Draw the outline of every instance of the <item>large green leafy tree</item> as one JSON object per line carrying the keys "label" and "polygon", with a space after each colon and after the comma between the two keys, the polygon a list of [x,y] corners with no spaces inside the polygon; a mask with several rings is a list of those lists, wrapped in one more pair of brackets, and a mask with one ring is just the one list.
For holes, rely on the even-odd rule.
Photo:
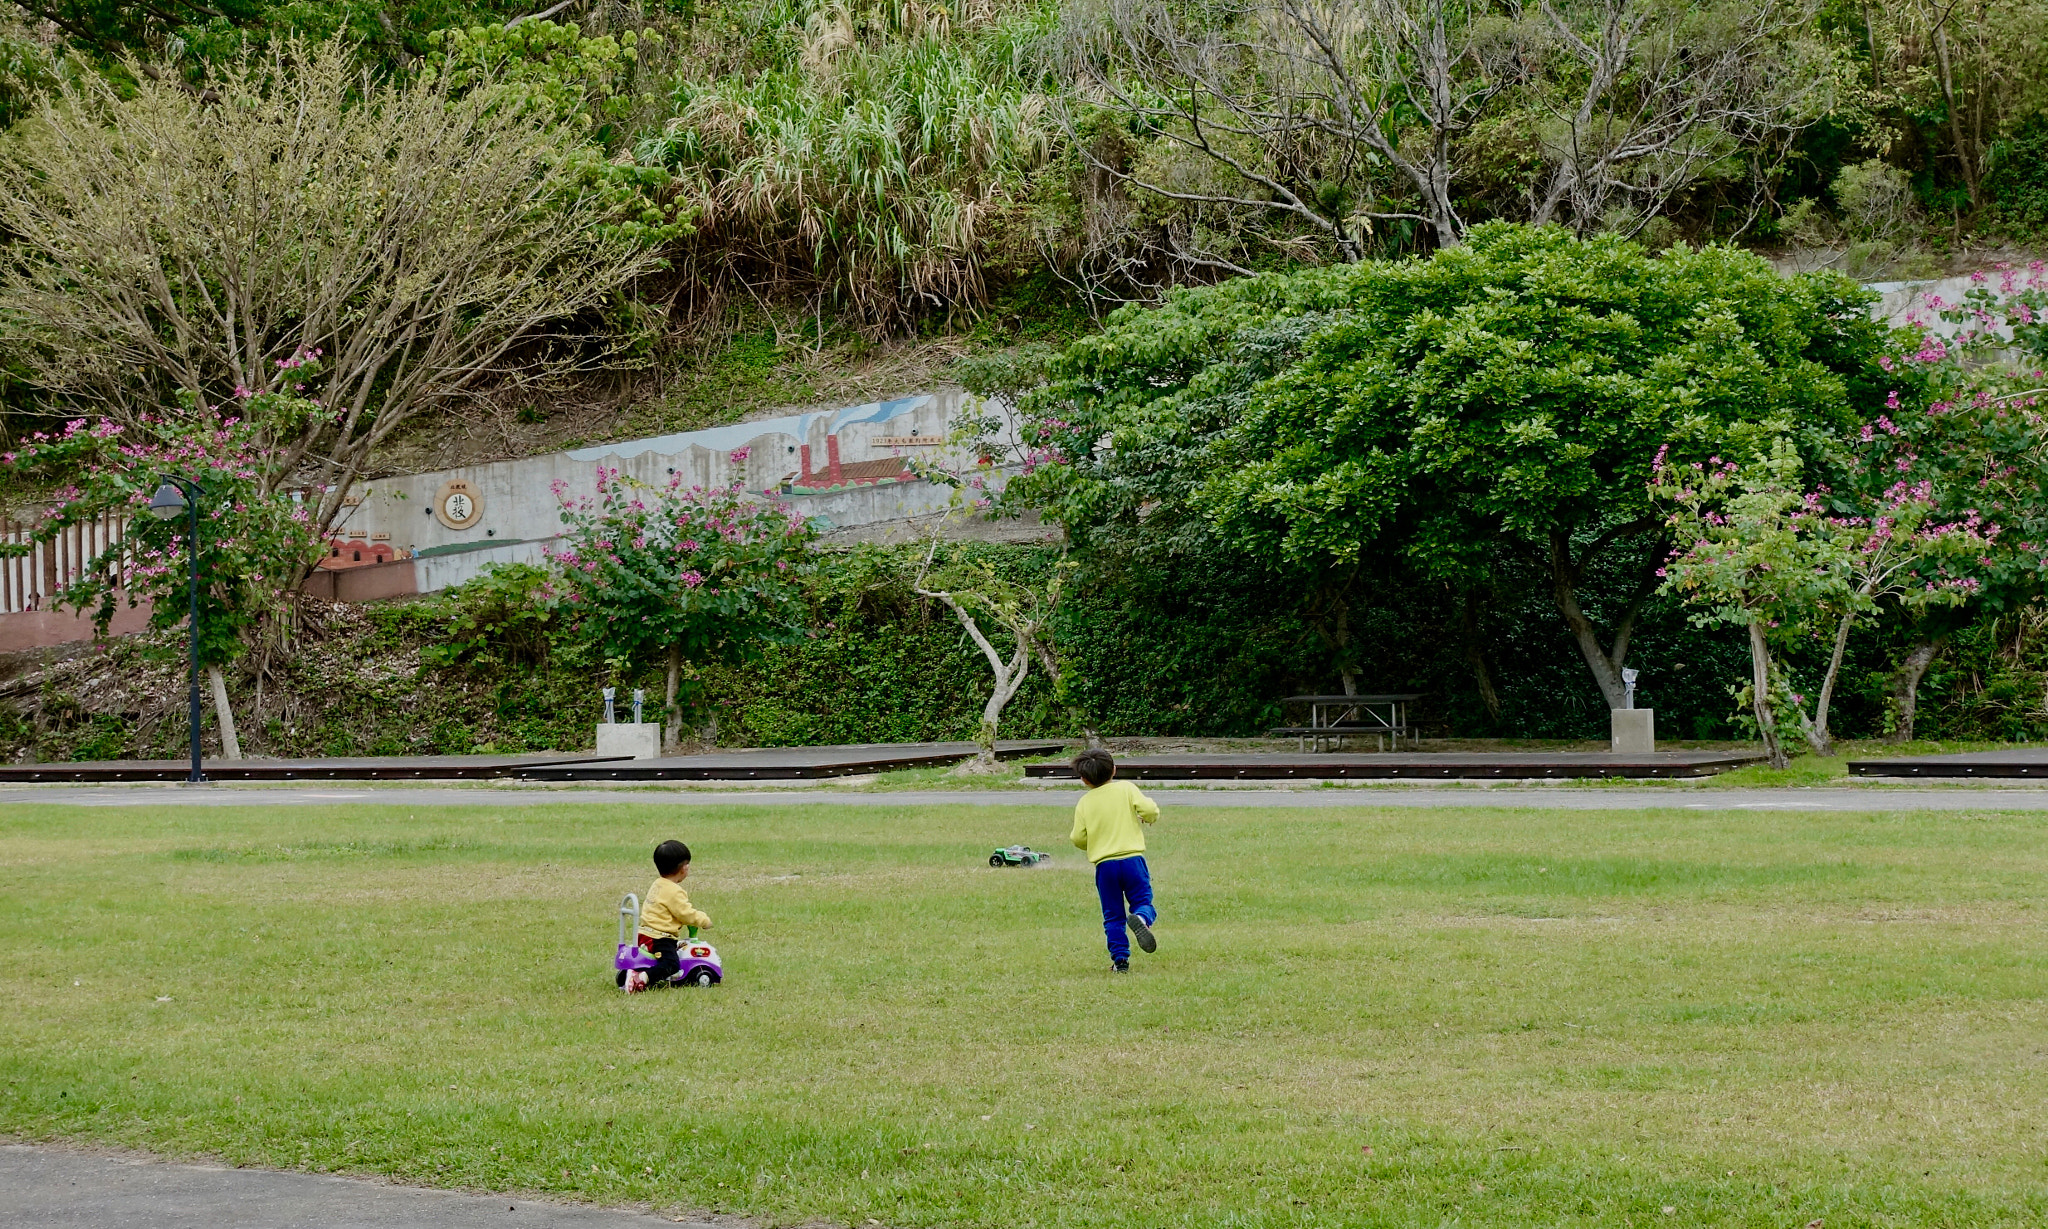
{"label": "large green leafy tree", "polygon": [[[1027,401],[1055,463],[1019,480],[1011,497],[1035,501],[1086,544],[1179,552],[1218,550],[1286,580],[1324,627],[1350,684],[1346,614],[1377,582],[1432,583],[1479,591],[1515,556],[1540,567],[1602,693],[1618,707],[1630,636],[1668,545],[1648,492],[1653,457],[1667,442],[1680,457],[1752,447],[1785,430],[1850,425],[1853,405],[1881,400],[1883,329],[1867,317],[1867,293],[1835,274],[1782,278],[1763,259],[1724,247],[1654,253],[1613,235],[1579,240],[1561,229],[1492,224],[1473,229],[1468,245],[1424,258],[1254,278],[1176,295],[1158,311],[1126,310],[1059,358],[1050,382]],[[1583,580],[1613,552],[1626,552],[1641,570],[1634,599],[1608,612],[1588,612],[1578,599]]]}

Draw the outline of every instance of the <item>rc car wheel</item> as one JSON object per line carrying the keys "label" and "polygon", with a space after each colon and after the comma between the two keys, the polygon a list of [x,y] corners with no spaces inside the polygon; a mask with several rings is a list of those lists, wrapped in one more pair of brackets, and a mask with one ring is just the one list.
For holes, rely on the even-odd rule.
{"label": "rc car wheel", "polygon": [[1005,866],[1005,860],[999,855],[990,855],[989,862],[990,866],[999,868]]}
{"label": "rc car wheel", "polygon": [[699,987],[706,987],[716,984],[718,978],[711,969],[701,967],[692,971],[683,980],[684,986]]}

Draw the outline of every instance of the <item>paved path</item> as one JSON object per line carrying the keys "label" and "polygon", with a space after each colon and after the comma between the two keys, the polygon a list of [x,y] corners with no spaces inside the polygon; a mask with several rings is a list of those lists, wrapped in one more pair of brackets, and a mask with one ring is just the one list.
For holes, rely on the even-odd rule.
{"label": "paved path", "polygon": [[[1168,807],[1448,807],[1527,808],[1584,811],[1650,808],[1705,810],[1745,809],[1828,811],[1976,810],[2048,810],[2048,787],[1873,788],[1869,787],[1722,789],[1681,786],[1657,788],[1499,786],[1454,788],[1406,786],[1282,789],[1236,788],[1176,788],[1148,785],[1146,789]],[[827,788],[731,790],[668,788],[633,790],[404,786],[352,788],[330,786],[98,787],[50,785],[0,788],[0,802],[142,807],[174,805],[249,806],[364,804],[368,805],[513,806],[619,803],[676,806],[730,805],[977,806],[1020,805],[1071,808],[1080,791],[1068,786],[995,790],[866,792]]]}
{"label": "paved path", "polygon": [[[357,1229],[465,1229],[522,1226],[550,1229],[645,1229],[679,1223],[667,1217],[498,1196],[441,1191],[310,1173],[171,1163],[130,1154],[111,1154],[22,1145],[0,1145],[0,1222],[12,1229]],[[682,1221],[699,1229],[712,1229],[712,1221]]]}

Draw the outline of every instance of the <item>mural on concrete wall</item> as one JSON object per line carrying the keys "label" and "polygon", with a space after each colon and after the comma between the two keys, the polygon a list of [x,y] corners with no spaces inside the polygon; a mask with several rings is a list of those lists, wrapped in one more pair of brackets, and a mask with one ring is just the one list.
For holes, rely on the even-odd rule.
{"label": "mural on concrete wall", "polygon": [[963,411],[1008,420],[1008,407],[954,390],[582,448],[545,456],[379,480],[367,484],[330,544],[322,569],[341,571],[380,562],[411,561],[414,592],[453,587],[496,562],[542,563],[544,548],[561,530],[555,483],[570,499],[593,493],[600,464],[649,485],[722,486],[736,481],[762,497],[787,501],[831,530],[852,531],[915,520],[947,508],[952,491],[920,479],[914,465],[920,458],[952,465],[948,442],[953,422]]}

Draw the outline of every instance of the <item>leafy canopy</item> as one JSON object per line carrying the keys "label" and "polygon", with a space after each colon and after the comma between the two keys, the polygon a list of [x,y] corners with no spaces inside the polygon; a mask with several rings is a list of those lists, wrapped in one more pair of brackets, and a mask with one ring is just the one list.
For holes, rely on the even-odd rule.
{"label": "leafy canopy", "polygon": [[1430,575],[1484,568],[1500,547],[1529,548],[1601,529],[1653,526],[1649,469],[1660,445],[1704,455],[1809,423],[1846,427],[1883,374],[1874,363],[1885,335],[1866,315],[1867,293],[1835,274],[1781,278],[1763,259],[1721,246],[1655,254],[1616,236],[1576,239],[1561,229],[1491,224],[1474,229],[1469,245],[1423,258],[1260,277],[1175,295],[1158,311],[1123,310],[1101,334],[1077,342],[1056,362],[1052,381],[1028,400],[1049,447],[1066,461],[1019,480],[1016,490],[1080,536],[1186,549],[1213,534],[1244,556],[1310,570],[1397,550]]}

